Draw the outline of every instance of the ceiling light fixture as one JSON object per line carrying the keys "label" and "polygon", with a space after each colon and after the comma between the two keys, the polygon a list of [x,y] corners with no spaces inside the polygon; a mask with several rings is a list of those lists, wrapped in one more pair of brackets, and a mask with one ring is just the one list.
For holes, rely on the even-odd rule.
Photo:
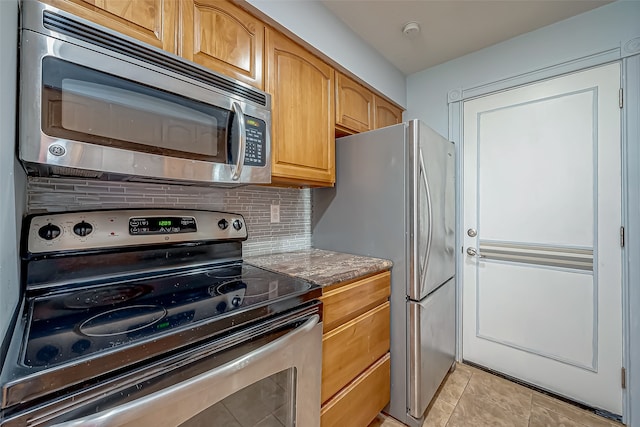
{"label": "ceiling light fixture", "polygon": [[420,27],[419,23],[413,21],[405,24],[403,28],[403,33],[407,38],[412,39],[416,38],[420,32]]}

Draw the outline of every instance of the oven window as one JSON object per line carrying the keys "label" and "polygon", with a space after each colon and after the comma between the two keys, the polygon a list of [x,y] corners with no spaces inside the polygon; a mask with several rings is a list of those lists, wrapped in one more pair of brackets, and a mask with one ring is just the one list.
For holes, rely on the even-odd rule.
{"label": "oven window", "polygon": [[63,61],[57,58],[44,57],[43,65],[42,131],[50,136],[154,154],[226,163],[230,114],[227,110],[85,67]]}
{"label": "oven window", "polygon": [[295,368],[289,368],[248,386],[233,394],[198,414],[182,424],[178,427],[291,427],[295,426],[295,387],[296,375]]}

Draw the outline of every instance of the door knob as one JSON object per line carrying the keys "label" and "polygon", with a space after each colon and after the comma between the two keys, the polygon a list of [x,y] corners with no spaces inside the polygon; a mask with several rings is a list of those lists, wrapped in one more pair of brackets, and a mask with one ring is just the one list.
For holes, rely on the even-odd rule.
{"label": "door knob", "polygon": [[470,256],[476,257],[479,258],[484,258],[484,255],[481,255],[476,248],[470,247],[469,247],[466,249],[466,253]]}
{"label": "door knob", "polygon": [[477,235],[477,231],[475,229],[471,228],[467,230],[467,235],[470,237],[476,237]]}

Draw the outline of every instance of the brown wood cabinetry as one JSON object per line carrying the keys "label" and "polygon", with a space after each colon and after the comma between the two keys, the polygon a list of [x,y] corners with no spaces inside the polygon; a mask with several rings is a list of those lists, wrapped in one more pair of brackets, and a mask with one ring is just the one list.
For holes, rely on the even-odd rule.
{"label": "brown wood cabinetry", "polygon": [[400,123],[402,122],[402,110],[390,102],[381,97],[376,95],[375,98],[375,127],[376,129]]}
{"label": "brown wood cabinetry", "polygon": [[263,89],[263,56],[265,24],[240,8],[229,2],[217,0],[180,0],[180,25],[182,36],[180,42],[180,55],[199,64],[259,88]]}
{"label": "brown wood cabinetry", "polygon": [[386,271],[358,280],[340,283],[323,289],[323,319],[324,325],[323,346],[321,426],[367,426],[389,401],[390,387],[390,365],[389,361],[390,335],[390,273]]}
{"label": "brown wood cabinetry", "polygon": [[177,53],[177,35],[178,1],[172,0],[42,0],[46,3],[63,10],[137,39],[144,42],[173,53]]}
{"label": "brown wood cabinetry", "polygon": [[396,124],[402,122],[402,109],[343,74],[336,72],[336,136],[343,136],[367,131]]}
{"label": "brown wood cabinetry", "polygon": [[374,96],[372,92],[352,79],[340,73],[336,73],[336,134],[350,134],[354,133],[365,132],[374,128]]}
{"label": "brown wood cabinetry", "polygon": [[318,186],[332,186],[335,182],[334,95],[334,71],[330,66],[285,36],[268,28],[266,34],[267,76],[266,89],[272,96],[272,179],[274,183],[291,183]]}
{"label": "brown wood cabinetry", "polygon": [[[321,407],[321,427],[343,427],[347,426],[362,427],[367,426],[390,400],[390,354],[387,353],[326,404]],[[372,390],[377,391],[372,394]]]}

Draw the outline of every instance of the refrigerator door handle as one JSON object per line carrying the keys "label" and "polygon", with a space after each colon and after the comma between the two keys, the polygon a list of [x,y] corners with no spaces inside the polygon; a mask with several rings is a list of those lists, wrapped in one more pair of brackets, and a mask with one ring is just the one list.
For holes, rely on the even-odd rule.
{"label": "refrigerator door handle", "polygon": [[432,244],[432,235],[433,217],[431,197],[429,185],[426,174],[426,169],[424,165],[424,160],[422,150],[420,150],[419,153],[420,169],[419,173],[424,183],[426,196],[428,218],[427,237],[426,247],[422,261],[420,263],[420,276],[419,278],[420,286],[419,290],[423,288],[426,277],[426,270]]}

